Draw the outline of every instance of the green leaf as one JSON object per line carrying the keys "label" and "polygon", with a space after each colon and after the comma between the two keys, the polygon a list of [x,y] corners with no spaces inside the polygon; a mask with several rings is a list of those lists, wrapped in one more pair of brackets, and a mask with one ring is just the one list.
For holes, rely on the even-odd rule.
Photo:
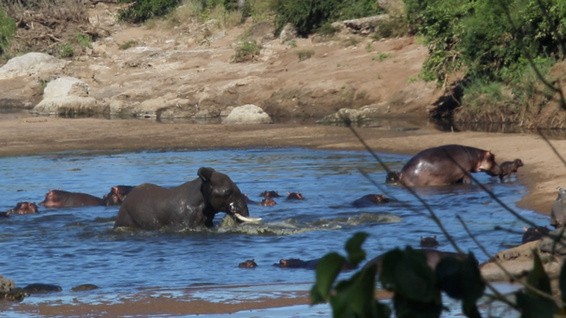
{"label": "green leaf", "polygon": [[562,302],[566,304],[566,263],[563,263],[560,274],[559,281],[559,285]]}
{"label": "green leaf", "polygon": [[468,317],[480,317],[479,311],[476,304],[478,300],[483,296],[485,289],[485,283],[481,275],[476,258],[471,252],[467,257],[463,258],[449,257],[442,259],[436,267],[435,271],[441,290],[445,292],[449,296],[453,298],[462,300],[462,307],[464,314]]}
{"label": "green leaf", "polygon": [[311,301],[323,299],[328,301],[332,287],[336,278],[340,272],[343,265],[345,261],[345,258],[337,253],[333,252],[326,255],[320,260],[316,267],[316,285],[312,288],[316,288],[316,293],[311,292]]}
{"label": "green leaf", "polygon": [[[539,292],[535,292],[534,290],[528,289],[526,291],[520,291],[516,293],[517,301],[517,305],[520,309],[522,318],[552,318],[557,309],[556,303],[552,300],[550,281],[548,276],[545,271],[539,256],[537,252],[533,250],[534,262],[533,270],[529,272],[527,279],[527,283]],[[548,298],[540,294],[540,292],[547,294]]]}
{"label": "green leaf", "polygon": [[354,234],[355,235],[348,240],[345,245],[345,249],[348,254],[348,259],[349,263],[355,267],[362,261],[366,258],[366,253],[361,247],[364,242],[368,236],[368,234],[363,232],[359,232]]}
{"label": "green leaf", "polygon": [[427,264],[427,260],[425,252],[408,247],[403,251],[396,249],[384,254],[382,261],[382,271],[380,277],[381,282],[385,288],[393,291],[397,294],[401,294],[409,299],[425,302],[432,301],[436,299],[436,279],[434,274]]}

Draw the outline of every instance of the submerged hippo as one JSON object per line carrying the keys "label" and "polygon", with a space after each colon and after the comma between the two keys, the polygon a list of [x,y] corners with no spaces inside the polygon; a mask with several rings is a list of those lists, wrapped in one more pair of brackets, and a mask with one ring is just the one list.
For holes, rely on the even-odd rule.
{"label": "submerged hippo", "polygon": [[[297,258],[291,258],[289,259],[281,259],[278,263],[274,263],[273,266],[281,268],[290,268],[295,269],[300,268],[304,269],[315,270],[317,266],[321,259],[316,259],[305,261],[301,259]],[[345,262],[342,267],[341,271],[346,271],[355,269],[356,267],[349,263]]]}
{"label": "submerged hippo", "polygon": [[76,192],[71,192],[60,190],[51,190],[45,195],[45,199],[38,204],[48,208],[74,207],[87,206],[96,206],[105,205],[104,200],[95,196],[89,194]]}
{"label": "submerged hippo", "polygon": [[31,202],[18,202],[15,207],[7,211],[6,212],[7,215],[17,214],[21,215],[26,214],[33,214],[38,213],[39,210],[38,207],[35,203]]}
{"label": "submerged hippo", "polygon": [[109,193],[103,196],[103,200],[104,200],[106,205],[109,206],[117,205],[121,205],[127,195],[134,187],[132,186],[121,185],[117,185],[112,187],[111,188],[109,192]]}
{"label": "submerged hippo", "polygon": [[404,166],[399,173],[389,173],[386,178],[386,182],[398,182],[408,186],[437,186],[471,182],[470,173],[483,171],[493,175],[500,175],[500,168],[495,160],[495,156],[489,151],[467,146],[452,144],[435,147],[423,150],[410,159]]}
{"label": "submerged hippo", "polygon": [[504,181],[504,179],[509,178],[518,171],[518,168],[523,166],[524,165],[521,159],[516,159],[512,161],[506,161],[500,164],[500,171],[501,169],[499,176],[500,181]]}
{"label": "submerged hippo", "polygon": [[173,188],[165,188],[152,184],[143,184],[135,187],[127,196],[122,204],[115,222],[115,227],[127,227],[146,230],[156,230],[166,226],[172,229],[194,228],[201,226],[212,227],[214,216],[221,210],[240,222],[256,222],[260,220],[250,218],[245,196],[231,179],[226,175],[211,168],[203,167],[198,170],[198,178]]}
{"label": "submerged hippo", "polygon": [[352,206],[356,207],[357,208],[364,207],[368,207],[376,205],[390,202],[391,200],[384,195],[382,194],[367,194],[357,199],[352,202]]}

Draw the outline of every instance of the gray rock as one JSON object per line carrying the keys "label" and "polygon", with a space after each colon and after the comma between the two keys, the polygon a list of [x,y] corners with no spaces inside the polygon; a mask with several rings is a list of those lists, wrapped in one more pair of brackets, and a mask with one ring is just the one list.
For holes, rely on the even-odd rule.
{"label": "gray rock", "polygon": [[268,114],[264,112],[262,108],[252,104],[234,107],[227,117],[222,120],[222,124],[265,124],[272,123],[272,119]]}
{"label": "gray rock", "polygon": [[61,70],[68,62],[44,53],[32,52],[10,59],[7,63],[0,68],[0,79],[7,79],[22,76],[28,76],[37,75],[43,73],[52,73]]}
{"label": "gray rock", "polygon": [[317,123],[322,124],[344,124],[349,123],[354,125],[358,125],[362,123],[375,120],[388,113],[389,111],[389,106],[384,104],[383,105],[377,104],[373,104],[364,106],[358,109],[343,108],[333,114],[328,115],[317,121]]}
{"label": "gray rock", "polygon": [[85,115],[100,114],[108,111],[108,106],[98,101],[94,98],[89,96],[89,86],[77,78],[69,77],[61,77],[48,83],[44,90],[44,99],[33,108],[32,112],[39,114],[50,115]]}
{"label": "gray rock", "polygon": [[544,252],[561,255],[566,255],[566,233],[564,232],[564,228],[552,231],[540,241],[539,245],[539,249]]}
{"label": "gray rock", "polygon": [[0,293],[6,293],[10,292],[13,288],[15,288],[14,282],[11,280],[7,279],[0,275]]}
{"label": "gray rock", "polygon": [[550,224],[556,228],[562,228],[566,222],[566,188],[558,188],[558,195],[555,201],[552,206],[550,218]]}

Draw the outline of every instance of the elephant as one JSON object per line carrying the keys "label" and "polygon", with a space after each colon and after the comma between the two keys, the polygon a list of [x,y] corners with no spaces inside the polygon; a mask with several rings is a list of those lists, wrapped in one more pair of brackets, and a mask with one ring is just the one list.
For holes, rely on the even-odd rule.
{"label": "elephant", "polygon": [[146,183],[135,187],[131,190],[122,203],[115,222],[114,227],[126,227],[143,230],[155,230],[163,228],[177,229],[196,228],[204,226],[208,228],[213,227],[213,220],[217,212],[225,212],[239,222],[259,222],[260,218],[250,218],[245,196],[236,185],[228,176],[209,167],[202,167],[197,172],[198,178],[172,188],[166,188],[153,184]]}

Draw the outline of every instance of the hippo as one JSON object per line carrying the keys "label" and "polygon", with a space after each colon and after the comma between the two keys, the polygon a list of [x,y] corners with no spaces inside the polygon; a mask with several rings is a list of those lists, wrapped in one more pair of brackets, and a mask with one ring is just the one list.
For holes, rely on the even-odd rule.
{"label": "hippo", "polygon": [[524,227],[524,230],[522,238],[522,244],[528,243],[529,242],[536,241],[544,237],[549,235],[550,231],[546,226],[535,226],[531,227]]}
{"label": "hippo", "polygon": [[50,190],[45,196],[45,200],[38,204],[48,208],[74,207],[89,206],[102,206],[106,205],[105,201],[98,197],[89,194],[76,192],[69,192],[61,190]]}
{"label": "hippo", "polygon": [[373,206],[377,204],[380,204],[390,202],[390,199],[386,197],[382,194],[367,194],[357,199],[352,202],[352,205],[357,208]]}
{"label": "hippo", "polygon": [[33,214],[38,213],[39,210],[38,207],[35,203],[31,202],[18,202],[15,207],[5,212],[9,215],[16,214],[22,215],[25,214]]}
{"label": "hippo", "polygon": [[251,199],[247,196],[244,193],[244,195],[246,198],[246,202],[248,205],[253,204],[253,205],[268,206],[273,206],[277,205],[277,202],[271,197],[265,197],[260,201],[256,201]]}
{"label": "hippo", "polygon": [[304,199],[303,195],[299,192],[288,192],[287,198],[285,199],[290,200],[304,200]]}
{"label": "hippo", "polygon": [[495,162],[495,157],[491,152],[477,148],[454,144],[450,144],[426,149],[418,153],[405,164],[399,173],[391,172],[386,175],[386,182],[398,182],[406,186],[438,186],[455,184],[460,183],[471,183],[470,173],[483,171],[493,175],[500,175],[500,166]]}
{"label": "hippo", "polygon": [[146,183],[135,187],[127,196],[121,206],[114,227],[126,227],[143,230],[155,230],[163,228],[177,229],[194,228],[204,226],[209,228],[213,226],[214,215],[221,211],[226,213],[239,222],[257,222],[261,219],[248,218],[249,214],[245,196],[231,179],[226,175],[208,167],[202,167],[197,171],[198,178],[173,188],[164,188],[154,184]]}
{"label": "hippo", "polygon": [[121,185],[117,185],[112,187],[111,186],[110,192],[102,197],[104,201],[107,206],[121,205],[123,201],[127,195],[134,187],[132,186]]}
{"label": "hippo", "polygon": [[511,178],[511,176],[517,172],[519,167],[521,167],[524,165],[521,159],[514,159],[516,160],[502,162],[500,165],[500,171],[501,169],[499,176],[500,181],[502,182],[507,178]]}
{"label": "hippo", "polygon": [[257,267],[257,263],[252,259],[251,259],[240,263],[238,266],[240,268],[250,269],[255,268]]}
{"label": "hippo", "polygon": [[439,244],[439,243],[436,238],[436,236],[432,236],[430,237],[421,237],[420,240],[420,247],[430,248],[434,248],[438,246]]}
{"label": "hippo", "polygon": [[554,228],[562,228],[566,222],[566,189],[561,187],[558,190],[558,195],[551,208],[550,223]]}
{"label": "hippo", "polygon": [[277,191],[272,190],[270,191],[264,191],[259,195],[260,197],[269,198],[274,198],[281,197]]}
{"label": "hippo", "polygon": [[[282,259],[277,263],[272,264],[274,267],[295,269],[300,268],[304,269],[315,270],[317,266],[321,259],[320,258],[306,261],[298,258],[291,258],[287,259]],[[355,269],[356,267],[349,263],[345,262],[342,267],[341,271],[346,271]]]}

